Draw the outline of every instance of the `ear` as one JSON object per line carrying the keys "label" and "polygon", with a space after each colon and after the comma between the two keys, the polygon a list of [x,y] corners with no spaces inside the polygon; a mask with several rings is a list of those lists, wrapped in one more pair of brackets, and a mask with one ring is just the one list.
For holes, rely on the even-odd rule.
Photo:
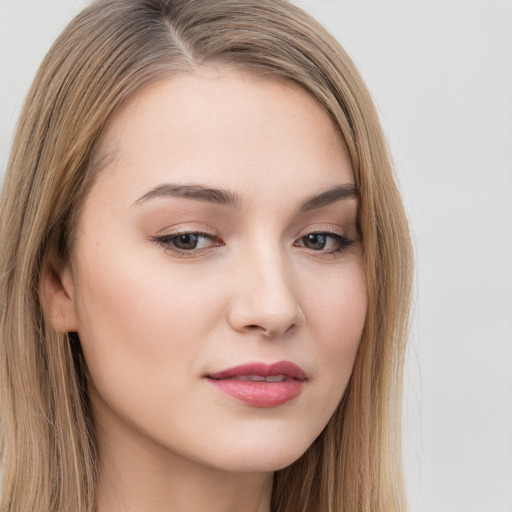
{"label": "ear", "polygon": [[47,255],[42,266],[39,288],[39,295],[41,304],[45,318],[57,332],[73,332],[78,330],[78,326],[74,293],[74,282],[70,266],[62,262],[54,253]]}

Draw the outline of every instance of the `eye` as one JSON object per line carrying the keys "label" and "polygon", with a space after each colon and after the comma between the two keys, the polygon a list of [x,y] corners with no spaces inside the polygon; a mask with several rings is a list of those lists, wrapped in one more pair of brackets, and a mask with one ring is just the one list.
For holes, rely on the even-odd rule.
{"label": "eye", "polygon": [[198,232],[181,232],[183,233],[178,233],[155,237],[154,242],[164,247],[165,250],[176,253],[180,255],[189,256],[194,255],[199,252],[202,252],[211,248],[222,245],[221,241],[218,237],[208,233]]}
{"label": "eye", "polygon": [[170,237],[166,243],[170,243],[180,250],[191,250],[199,248],[203,248],[209,244],[210,238],[206,235],[198,233],[186,233]]}
{"label": "eye", "polygon": [[297,246],[304,247],[313,251],[322,253],[333,254],[341,252],[355,241],[347,237],[338,233],[324,232],[312,232],[300,238],[296,243]]}

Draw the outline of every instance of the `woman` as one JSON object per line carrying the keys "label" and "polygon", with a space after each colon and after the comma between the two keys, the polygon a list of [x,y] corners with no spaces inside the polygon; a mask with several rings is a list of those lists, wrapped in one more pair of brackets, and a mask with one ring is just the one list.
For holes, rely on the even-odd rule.
{"label": "woman", "polygon": [[100,0],[80,14],[61,35],[40,67],[20,120],[1,201],[1,311],[3,472],[2,510],[89,511],[137,510],[358,511],[404,511],[399,438],[401,371],[407,322],[411,259],[407,226],[378,120],[369,95],[351,61],[331,36],[304,12],[285,1]]}

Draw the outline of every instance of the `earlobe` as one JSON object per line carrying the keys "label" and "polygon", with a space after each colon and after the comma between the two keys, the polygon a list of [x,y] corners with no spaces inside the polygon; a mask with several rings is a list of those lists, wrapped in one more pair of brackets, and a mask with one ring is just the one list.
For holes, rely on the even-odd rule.
{"label": "earlobe", "polygon": [[48,254],[42,266],[39,288],[39,295],[41,304],[46,321],[58,332],[67,332],[78,331],[78,326],[74,293],[73,281],[70,266],[63,263],[55,254]]}

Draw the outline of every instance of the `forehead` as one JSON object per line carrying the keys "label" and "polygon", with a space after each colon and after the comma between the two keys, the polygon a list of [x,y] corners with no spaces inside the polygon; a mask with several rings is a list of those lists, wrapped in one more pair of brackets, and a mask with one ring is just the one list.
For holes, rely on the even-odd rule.
{"label": "forehead", "polygon": [[124,188],[131,187],[133,197],[144,192],[150,181],[155,185],[160,181],[177,181],[245,189],[267,183],[269,179],[278,187],[289,187],[291,182],[308,187],[326,188],[337,182],[353,182],[350,160],[345,143],[326,112],[317,100],[296,84],[279,79],[219,68],[200,68],[195,71],[154,82],[142,88],[124,103],[107,126],[103,134],[101,147],[107,164],[101,174]]}

